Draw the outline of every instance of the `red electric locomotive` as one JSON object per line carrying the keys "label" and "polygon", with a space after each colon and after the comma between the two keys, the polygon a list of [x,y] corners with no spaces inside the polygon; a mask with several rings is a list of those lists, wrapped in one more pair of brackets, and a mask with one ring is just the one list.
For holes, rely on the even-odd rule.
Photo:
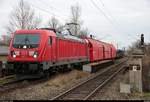
{"label": "red electric locomotive", "polygon": [[39,73],[45,75],[43,74],[48,74],[50,71],[63,68],[64,65],[66,69],[69,65],[76,63],[82,63],[88,61],[88,56],[87,45],[85,41],[85,40],[74,37],[67,35],[65,35],[66,32],[63,33],[65,34],[59,34],[51,30],[37,29],[35,30],[19,30],[14,33],[12,38],[11,40],[10,47],[9,49],[10,53],[8,57],[8,63],[9,67],[11,66],[14,70],[16,74],[35,74]]}

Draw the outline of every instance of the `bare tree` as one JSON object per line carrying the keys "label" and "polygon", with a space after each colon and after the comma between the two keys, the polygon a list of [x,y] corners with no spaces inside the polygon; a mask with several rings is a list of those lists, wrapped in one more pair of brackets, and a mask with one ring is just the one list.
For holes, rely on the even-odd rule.
{"label": "bare tree", "polygon": [[132,48],[135,49],[139,49],[140,47],[140,40],[136,40],[136,41],[132,43]]}
{"label": "bare tree", "polygon": [[139,49],[140,47],[140,40],[137,40],[131,44],[127,50],[128,55],[132,54],[133,50],[135,49]]}
{"label": "bare tree", "polygon": [[81,10],[80,6],[76,4],[77,5],[71,6],[71,18],[70,22],[73,23],[79,24],[77,25],[71,25],[71,29],[72,27],[71,32],[75,35],[79,35],[79,34],[81,27],[82,23],[81,18]]}
{"label": "bare tree", "polygon": [[40,25],[41,21],[40,17],[36,17],[35,15],[35,11],[31,8],[29,4],[23,0],[20,0],[20,1],[16,7],[15,7],[11,13],[10,17],[9,24],[7,27],[6,25],[7,33],[11,33],[18,29],[32,29],[38,27]]}
{"label": "bare tree", "polygon": [[30,24],[27,28],[28,29],[32,29],[39,28],[41,24],[42,20],[41,16],[38,16],[36,17],[32,20]]}
{"label": "bare tree", "polygon": [[58,18],[57,20],[54,16],[52,17],[51,18],[48,23],[48,26],[51,28],[55,29],[59,29],[61,25],[60,24],[58,20]]}
{"label": "bare tree", "polygon": [[89,31],[88,28],[82,28],[79,33],[79,37],[87,37],[89,35]]}

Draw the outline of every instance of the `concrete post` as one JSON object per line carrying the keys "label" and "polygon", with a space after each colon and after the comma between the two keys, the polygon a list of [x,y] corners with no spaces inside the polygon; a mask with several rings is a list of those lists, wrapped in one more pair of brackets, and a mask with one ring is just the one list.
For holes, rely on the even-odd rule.
{"label": "concrete post", "polygon": [[142,92],[143,91],[142,86],[142,61],[143,55],[144,55],[142,50],[137,50],[136,48],[132,54],[131,58],[129,62],[129,82],[131,86],[132,89],[137,91]]}

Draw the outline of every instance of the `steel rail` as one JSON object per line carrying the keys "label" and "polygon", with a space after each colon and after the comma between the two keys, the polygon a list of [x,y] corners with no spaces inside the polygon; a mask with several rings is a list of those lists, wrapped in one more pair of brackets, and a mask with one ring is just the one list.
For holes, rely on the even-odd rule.
{"label": "steel rail", "polygon": [[106,84],[113,78],[122,70],[124,69],[124,66],[123,66],[118,70],[106,80],[96,88],[94,89],[96,90],[94,90],[87,96],[82,100],[87,100],[91,98],[99,89],[100,91],[100,87],[101,88]]}
{"label": "steel rail", "polygon": [[[118,64],[113,65],[102,71],[96,75],[91,77],[84,81],[78,84],[70,89],[66,91],[51,99],[52,100],[56,100],[64,96],[65,96],[70,92],[76,89],[82,85],[83,85],[90,81],[95,79],[96,78],[109,70],[122,64],[126,62],[128,60],[124,60],[126,61],[123,61]],[[83,99],[86,99],[92,95],[93,95],[94,92],[91,92],[93,93],[89,93],[91,94],[89,95],[85,98]],[[119,71],[120,71],[120,70],[119,69]]]}
{"label": "steel rail", "polygon": [[10,75],[8,76],[7,76],[0,78],[0,85],[3,85],[11,83],[15,81],[16,81],[16,75]]}

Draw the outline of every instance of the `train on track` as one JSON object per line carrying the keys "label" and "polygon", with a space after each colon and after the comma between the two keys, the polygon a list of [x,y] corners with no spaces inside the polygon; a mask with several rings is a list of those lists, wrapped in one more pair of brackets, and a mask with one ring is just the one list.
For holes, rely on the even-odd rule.
{"label": "train on track", "polygon": [[120,49],[117,49],[117,50],[116,54],[117,52],[116,57],[117,59],[122,58],[125,56],[125,51]]}
{"label": "train on track", "polygon": [[49,76],[50,72],[55,72],[61,70],[66,71],[64,70],[69,70],[75,65],[80,65],[92,62],[100,61],[105,60],[114,60],[116,57],[116,48],[111,44],[96,40],[90,37],[80,38],[70,35],[68,31],[67,30],[59,32],[58,33],[55,29],[41,28],[42,29],[24,30],[18,30],[13,33],[10,43],[9,49],[8,60],[7,64],[8,68],[13,70],[15,74],[20,75],[40,75]]}

